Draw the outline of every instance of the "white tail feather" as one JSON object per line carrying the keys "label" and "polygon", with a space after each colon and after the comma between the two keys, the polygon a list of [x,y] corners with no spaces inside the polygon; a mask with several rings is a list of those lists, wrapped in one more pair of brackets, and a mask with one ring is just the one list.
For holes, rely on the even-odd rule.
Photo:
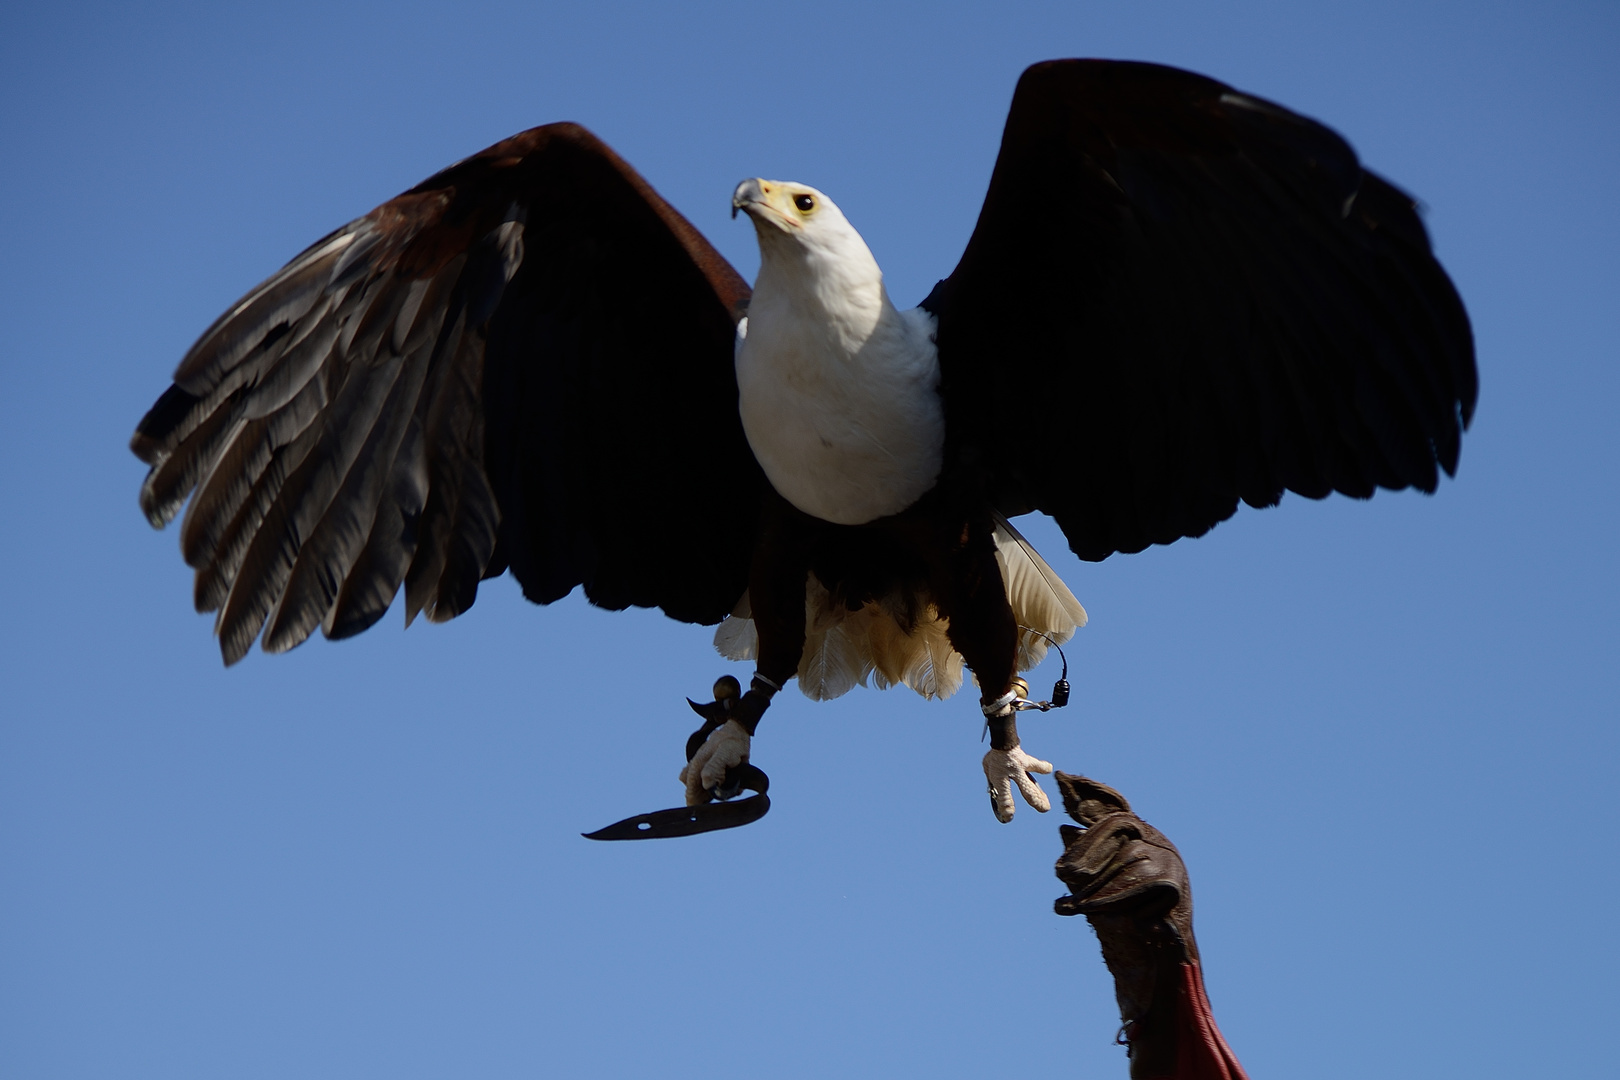
{"label": "white tail feather", "polygon": [[720,623],[715,631],[714,646],[725,659],[736,661],[756,660],[758,640],[755,624],[751,617],[750,595],[745,591],[728,617]]}
{"label": "white tail feather", "polygon": [[870,671],[869,650],[865,648],[863,628],[840,607],[835,607],[825,586],[812,573],[807,580],[806,614],[806,640],[797,674],[801,691],[814,700],[831,700],[866,682]]}
{"label": "white tail feather", "polygon": [[1072,593],[1039,554],[1007,520],[997,515],[995,533],[996,553],[1010,605],[1021,628],[1016,667],[1023,672],[1038,665],[1048,652],[1048,639],[1059,644],[1067,642],[1078,628],[1086,625],[1087,613]]}
{"label": "white tail feather", "polygon": [[[815,700],[831,700],[859,685],[874,685],[880,690],[903,684],[926,698],[945,698],[958,691],[964,680],[964,663],[947,638],[948,623],[931,603],[923,607],[909,633],[882,604],[868,603],[855,613],[833,603],[827,589],[812,573],[806,584],[806,644],[797,674],[802,692]],[[1010,605],[1021,628],[1016,665],[1023,672],[1039,664],[1048,651],[1048,638],[1060,644],[1068,641],[1087,618],[1085,610],[1058,576],[1016,529],[998,515],[994,534],[997,558]],[[746,592],[732,613],[716,630],[714,644],[722,656],[738,662],[757,658],[757,634]]]}

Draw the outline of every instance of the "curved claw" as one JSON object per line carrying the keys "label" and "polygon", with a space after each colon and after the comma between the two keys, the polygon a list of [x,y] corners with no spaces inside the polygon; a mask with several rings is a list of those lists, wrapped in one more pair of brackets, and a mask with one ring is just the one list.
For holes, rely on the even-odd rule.
{"label": "curved claw", "polygon": [[725,802],[733,799],[744,790],[746,778],[746,770],[753,767],[746,762],[739,766],[735,766],[727,769],[719,784],[713,789],[712,796],[715,801]]}

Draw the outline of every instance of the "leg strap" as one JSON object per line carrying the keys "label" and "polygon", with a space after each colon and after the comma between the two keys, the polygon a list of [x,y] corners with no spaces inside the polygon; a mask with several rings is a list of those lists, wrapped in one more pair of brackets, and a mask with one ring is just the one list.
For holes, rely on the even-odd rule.
{"label": "leg strap", "polygon": [[742,726],[751,738],[755,734],[759,722],[775,694],[780,690],[780,686],[769,679],[756,673],[752,680],[750,688],[737,703],[731,712],[730,717]]}
{"label": "leg strap", "polygon": [[984,703],[980,706],[987,719],[1006,712],[1011,712],[1013,704],[1019,699],[1018,692],[1014,689],[1008,691],[1000,697],[989,703]]}

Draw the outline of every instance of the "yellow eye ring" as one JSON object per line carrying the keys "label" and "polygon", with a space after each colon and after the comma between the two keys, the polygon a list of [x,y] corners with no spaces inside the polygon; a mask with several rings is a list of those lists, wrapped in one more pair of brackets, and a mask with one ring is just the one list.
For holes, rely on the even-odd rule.
{"label": "yellow eye ring", "polygon": [[815,200],[811,195],[805,194],[798,194],[793,199],[794,204],[801,213],[809,213],[815,208]]}

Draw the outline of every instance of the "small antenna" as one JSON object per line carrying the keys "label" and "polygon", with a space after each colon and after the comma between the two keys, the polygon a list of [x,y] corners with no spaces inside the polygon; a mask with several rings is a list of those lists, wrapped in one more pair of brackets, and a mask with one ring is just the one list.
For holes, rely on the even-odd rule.
{"label": "small antenna", "polygon": [[1045,639],[1059,652],[1062,665],[1062,672],[1059,679],[1055,684],[1049,701],[1037,702],[1019,698],[1014,704],[1018,711],[1037,710],[1043,712],[1066,706],[1069,701],[1071,689],[1067,676],[1067,659],[1062,647],[1050,634],[1034,628],[1020,625],[1019,629],[1036,635]]}

